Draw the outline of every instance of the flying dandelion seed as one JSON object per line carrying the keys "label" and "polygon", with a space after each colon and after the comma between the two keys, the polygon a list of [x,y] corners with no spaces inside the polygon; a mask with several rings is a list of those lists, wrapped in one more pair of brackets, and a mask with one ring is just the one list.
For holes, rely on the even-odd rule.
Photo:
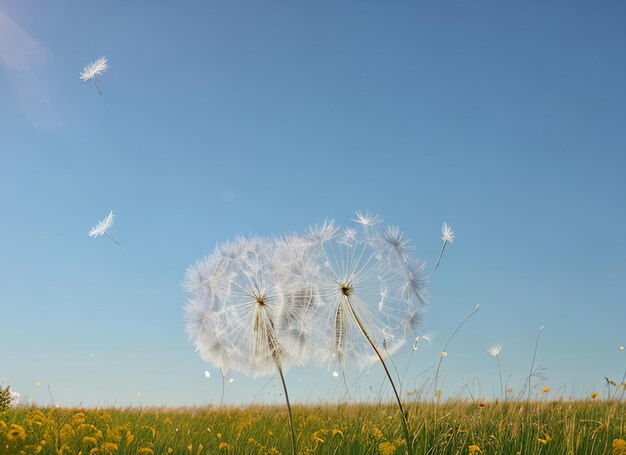
{"label": "flying dandelion seed", "polygon": [[102,94],[96,82],[96,78],[105,72],[108,68],[108,63],[107,58],[103,56],[86,66],[80,74],[80,79],[86,82],[89,80],[91,80],[94,86],[100,95]]}
{"label": "flying dandelion seed", "polygon": [[336,378],[340,377],[339,376],[339,373],[337,371],[333,371],[332,376]]}
{"label": "flying dandelion seed", "polygon": [[103,235],[105,236],[114,242],[118,245],[120,245],[118,241],[113,238],[108,234],[108,230],[113,226],[114,220],[114,216],[111,210],[108,215],[89,231],[88,236],[95,238]]}
{"label": "flying dandelion seed", "polygon": [[205,370],[204,374],[206,378],[210,378],[211,376],[210,372],[206,370]]}
{"label": "flying dandelion seed", "polygon": [[622,344],[620,347],[619,345],[619,350],[624,350],[625,348]]}
{"label": "flying dandelion seed", "polygon": [[231,383],[235,382],[234,381],[234,378],[229,378],[228,382]]}
{"label": "flying dandelion seed", "polygon": [[437,261],[435,267],[435,271],[438,267],[441,259],[444,252],[445,248],[448,243],[454,243],[454,233],[452,229],[448,224],[444,222],[442,228],[442,236],[441,238],[443,242],[439,257]]}

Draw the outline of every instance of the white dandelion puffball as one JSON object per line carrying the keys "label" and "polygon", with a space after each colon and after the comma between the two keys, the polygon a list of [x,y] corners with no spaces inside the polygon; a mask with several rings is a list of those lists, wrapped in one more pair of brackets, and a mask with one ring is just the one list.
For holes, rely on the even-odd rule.
{"label": "white dandelion puffball", "polygon": [[339,376],[339,373],[337,371],[333,371],[332,376],[336,378],[340,377]]}
{"label": "white dandelion puffball", "polygon": [[421,314],[427,298],[423,273],[424,266],[409,254],[408,242],[397,228],[381,228],[379,216],[358,213],[355,226],[342,231],[331,221],[308,228],[301,242],[304,249],[299,267],[293,273],[286,269],[283,280],[295,289],[306,290],[307,296],[313,303],[313,325],[319,329],[317,333],[309,333],[309,342],[314,345],[314,360],[319,364],[337,363],[344,366],[348,361],[364,369],[377,359],[367,338],[382,352],[392,353],[402,345],[407,335],[413,338],[421,320]]}
{"label": "white dandelion puffball", "polygon": [[102,94],[96,82],[96,78],[105,72],[108,67],[108,62],[105,56],[100,58],[86,66],[80,74],[80,79],[85,82],[91,80],[94,86],[100,95]]}
{"label": "white dandelion puffball", "polygon": [[453,243],[454,241],[454,233],[452,229],[448,224],[444,222],[442,228],[442,235],[441,239],[445,242],[449,243]]}
{"label": "white dandelion puffball", "polygon": [[112,237],[108,234],[108,230],[112,227],[114,220],[114,216],[111,210],[108,215],[89,231],[89,236],[95,238],[103,235],[105,236],[118,245],[120,245],[119,242]]}
{"label": "white dandelion puffball", "polygon": [[90,237],[96,237],[100,236],[105,235],[112,226],[114,222],[114,216],[112,211],[110,211],[109,214],[94,227],[88,233]]}
{"label": "white dandelion puffball", "polygon": [[106,71],[108,67],[108,62],[105,56],[99,58],[95,61],[86,66],[80,74],[80,79],[86,82],[87,81],[93,79],[98,76],[102,74]]}
{"label": "white dandelion puffball", "polygon": [[487,350],[490,355],[494,357],[496,357],[500,354],[502,347],[502,346],[498,344],[491,347]]}
{"label": "white dandelion puffball", "polygon": [[210,378],[211,376],[210,372],[207,370],[205,370],[204,375],[206,378]]}
{"label": "white dandelion puffball", "polygon": [[225,372],[232,369],[246,374],[261,375],[275,372],[277,367],[283,367],[285,357],[278,339],[276,327],[280,318],[281,302],[271,272],[271,261],[274,248],[272,242],[258,237],[245,238],[239,237],[232,242],[217,246],[213,253],[187,270],[184,286],[189,296],[185,308],[186,332],[202,358]]}

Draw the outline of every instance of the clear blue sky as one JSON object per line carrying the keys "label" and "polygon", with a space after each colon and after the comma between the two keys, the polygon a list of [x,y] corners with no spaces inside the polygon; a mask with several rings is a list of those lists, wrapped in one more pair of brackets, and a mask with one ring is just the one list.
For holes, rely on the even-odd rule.
{"label": "clear blue sky", "polygon": [[[432,265],[440,249],[440,226],[445,220],[455,228],[457,241],[447,249],[439,271],[430,274],[431,305],[423,330],[434,339],[413,357],[409,378],[435,364],[448,336],[477,303],[482,307],[452,342],[442,368],[444,397],[466,392],[466,382],[476,395],[491,398],[498,387],[496,362],[485,350],[500,342],[503,374],[517,392],[527,375],[538,326],[545,324],[537,359],[555,396],[603,391],[604,375],[619,380],[626,367],[626,329],[626,239],[622,232],[626,219],[626,4],[620,1],[330,2],[47,2],[0,0],[0,381],[42,404],[49,404],[48,384],[58,404],[201,404],[219,399],[220,378],[216,370],[201,361],[183,332],[181,283],[185,269],[219,243],[240,234],[277,235],[301,230],[328,217],[347,223],[356,210],[371,210],[404,230],[421,258]],[[337,383],[329,371],[291,369],[286,376],[295,401],[331,400]],[[266,381],[236,376],[225,392],[227,402],[249,402]],[[83,66],[104,55],[111,66],[99,79],[102,95],[78,78]],[[111,210],[117,217],[111,233],[122,245],[86,233]],[[381,387],[380,371],[358,381],[362,398]],[[270,384],[257,399],[281,400]],[[406,365],[409,347],[395,357],[399,369]],[[347,371],[349,382],[359,374]]]}

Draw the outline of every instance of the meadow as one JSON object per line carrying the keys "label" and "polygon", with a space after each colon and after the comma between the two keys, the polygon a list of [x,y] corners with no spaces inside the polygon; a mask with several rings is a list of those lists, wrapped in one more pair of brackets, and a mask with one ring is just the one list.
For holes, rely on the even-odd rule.
{"label": "meadow", "polygon": [[[291,454],[291,441],[286,410],[280,406],[248,406],[243,407],[151,408],[114,408],[98,409],[15,407],[0,414],[0,454],[61,454],[65,455],[128,454]],[[407,407],[415,452],[426,454],[626,454],[626,404],[622,400],[572,400],[516,402],[452,401],[442,403],[409,403]],[[341,404],[309,406],[295,405],[293,410],[300,454],[405,454],[406,446],[395,405]]]}

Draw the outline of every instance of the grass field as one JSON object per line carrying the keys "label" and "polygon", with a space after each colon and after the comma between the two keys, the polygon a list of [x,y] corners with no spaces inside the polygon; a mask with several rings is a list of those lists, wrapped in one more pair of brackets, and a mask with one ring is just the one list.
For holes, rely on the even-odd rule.
{"label": "grass field", "polygon": [[[283,407],[258,406],[254,407],[205,408],[83,409],[17,407],[0,414],[0,454],[34,453],[49,454],[207,454],[218,453],[241,454],[291,454],[291,443],[286,411]],[[626,402],[589,401],[541,401],[525,403],[453,402],[442,404],[409,404],[408,409],[416,454],[626,454]],[[339,405],[335,406],[294,406],[299,454],[404,454],[405,447],[396,407],[389,405]]]}

